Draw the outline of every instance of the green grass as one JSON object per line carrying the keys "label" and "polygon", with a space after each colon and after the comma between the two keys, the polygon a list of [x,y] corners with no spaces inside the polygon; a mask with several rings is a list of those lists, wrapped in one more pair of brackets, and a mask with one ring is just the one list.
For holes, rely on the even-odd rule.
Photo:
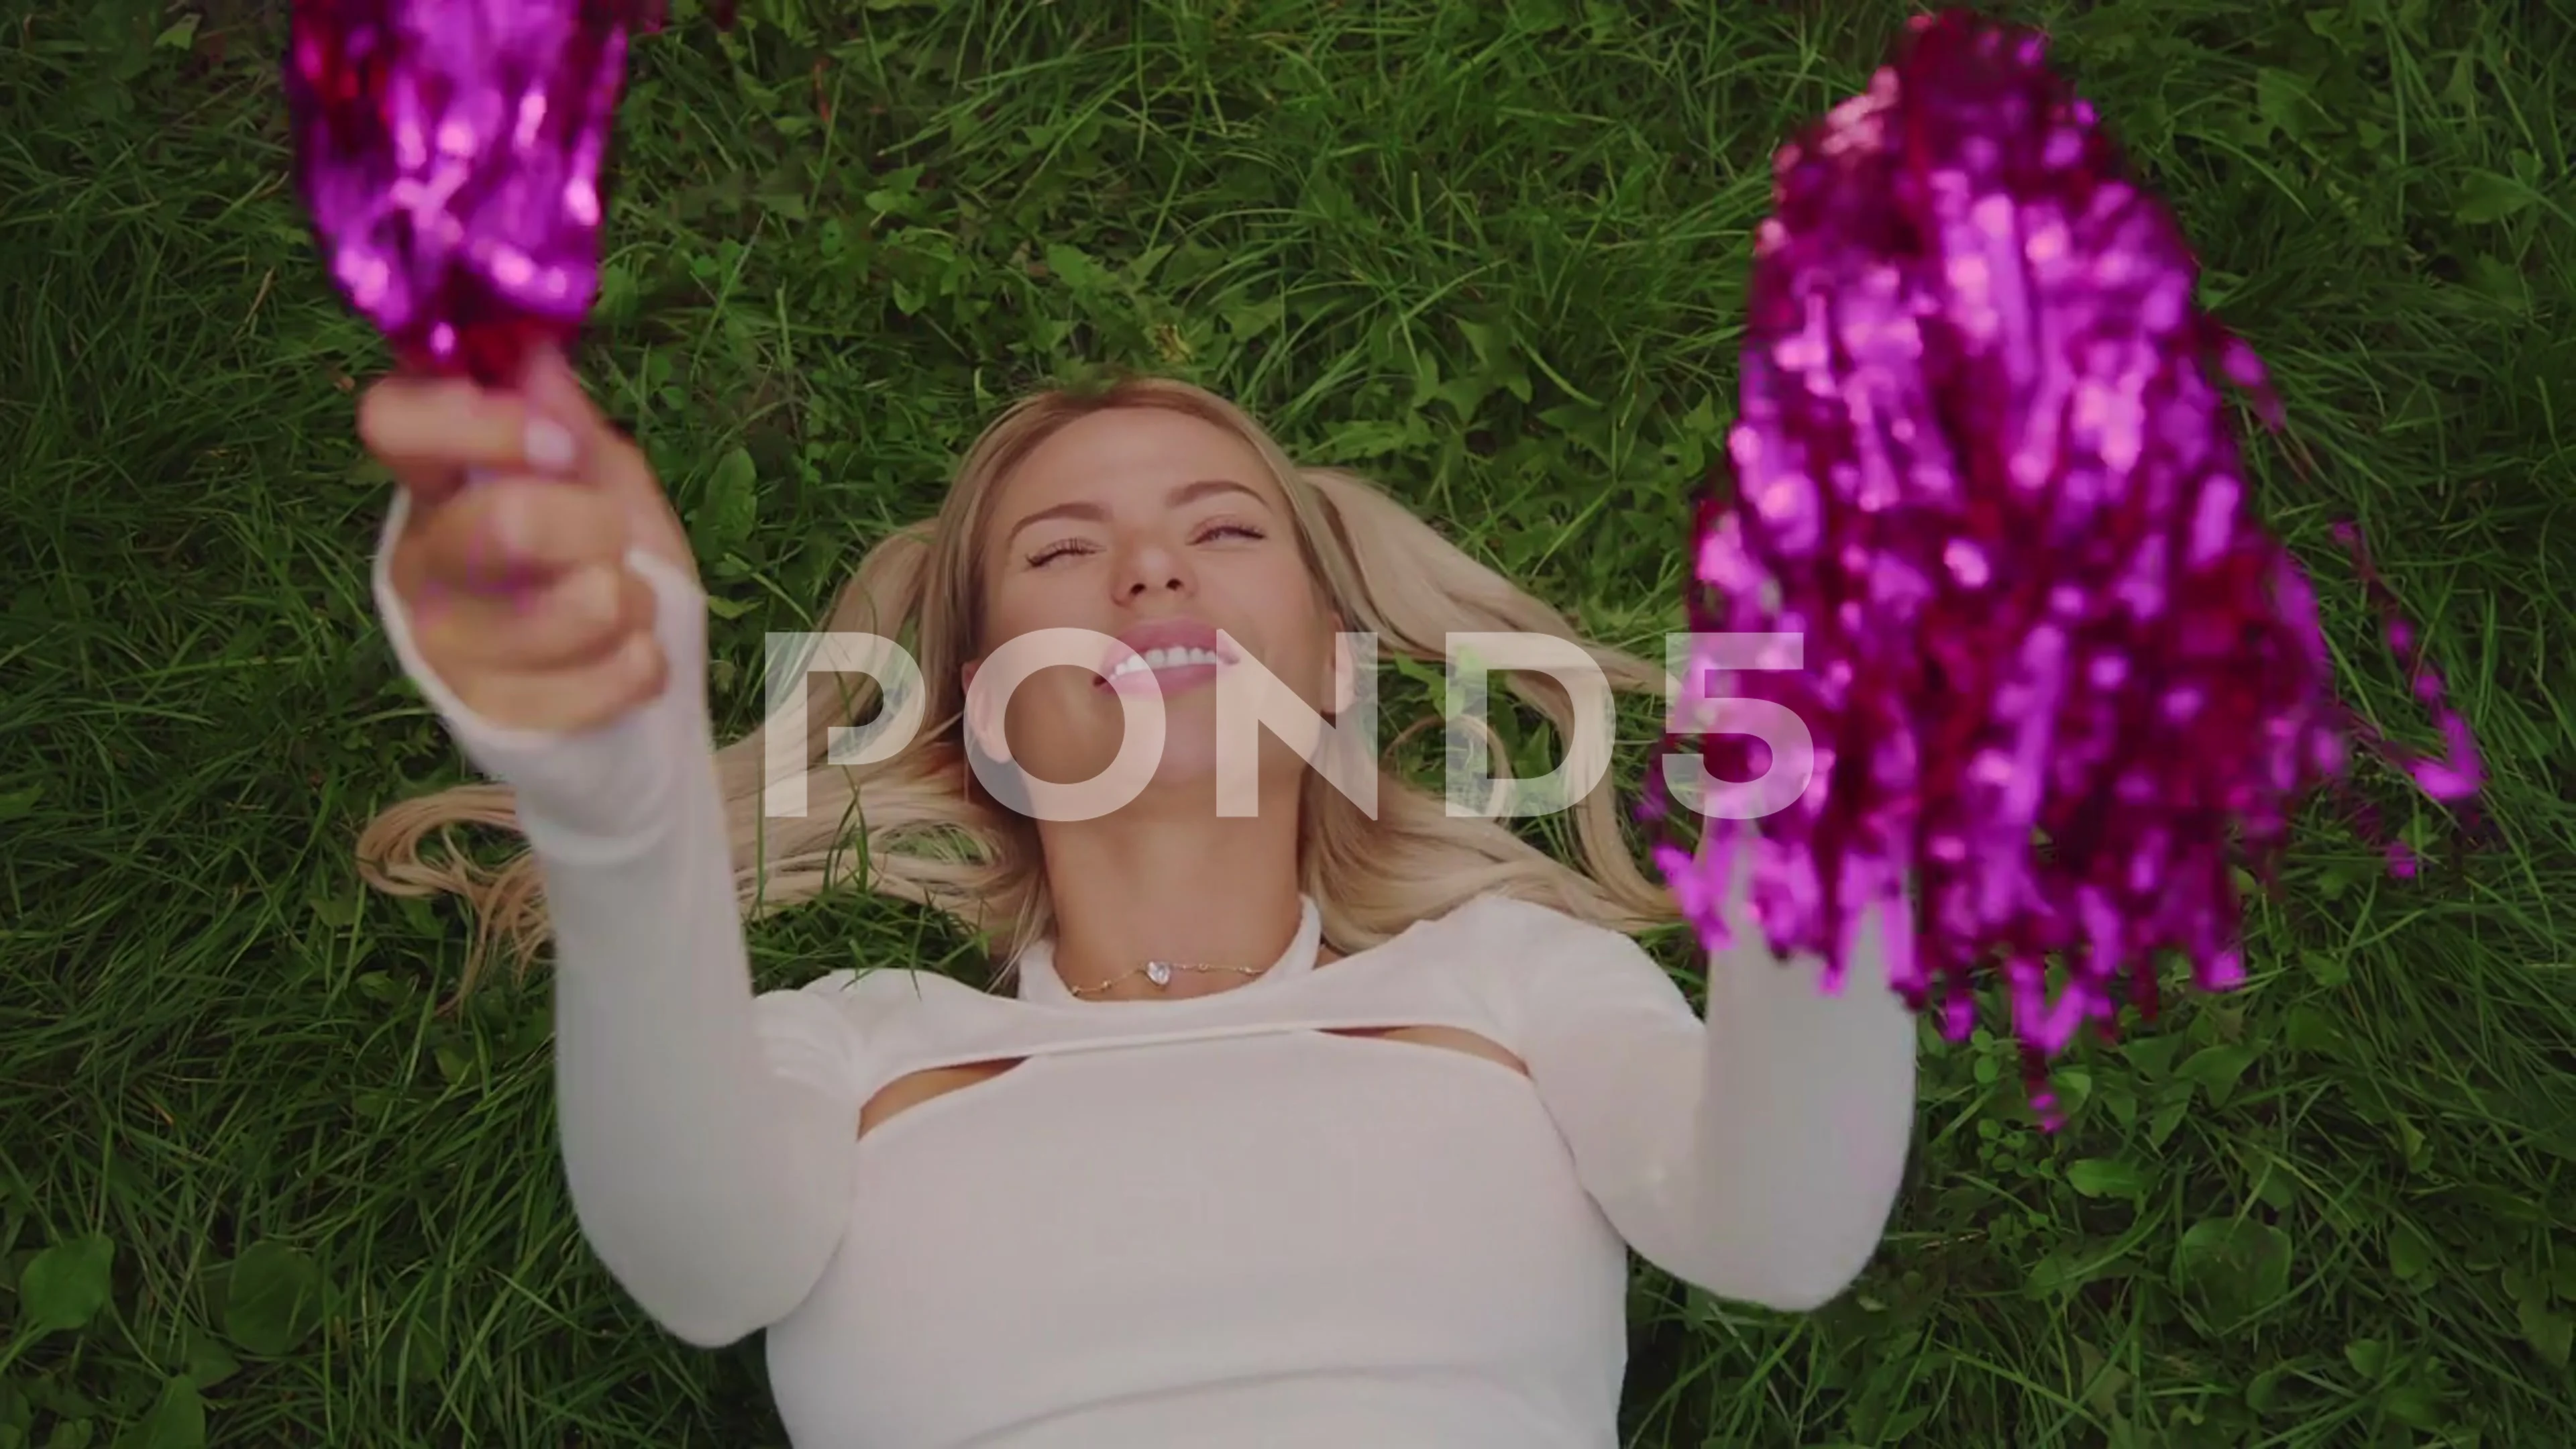
{"label": "green grass", "polygon": [[[374,339],[327,298],[290,196],[269,4],[10,0],[0,21],[0,1002],[0,1445],[779,1445],[753,1346],[706,1355],[668,1341],[624,1301],[581,1244],[555,1168],[541,983],[438,1013],[467,936],[452,913],[362,897],[348,847],[369,808],[457,771],[370,619],[362,566],[385,495],[352,443],[350,387],[383,365]],[[2358,517],[2479,731],[2492,772],[2486,833],[2453,859],[2455,828],[2364,771],[2435,863],[2417,882],[2389,879],[2366,840],[2323,814],[2253,929],[2254,982],[2075,1060],[2070,1130],[2034,1135],[1999,1043],[1928,1049],[1916,1172],[1878,1265],[1846,1300],[1805,1321],[1745,1312],[1640,1281],[1629,1416],[1638,1445],[2233,1446],[2576,1445],[2576,971],[2576,477],[2565,432],[2576,412],[2576,16],[2564,0],[2073,0],[2029,9],[2177,207],[2208,262],[2210,295],[2277,371],[2310,469],[2263,445],[2261,509],[2316,566],[2352,699],[2402,732],[2419,728],[2326,526]],[[1884,3],[1237,0],[1105,0],[753,0],[730,36],[693,17],[643,47],[590,374],[647,442],[690,522],[719,600],[723,725],[747,722],[761,631],[804,626],[866,542],[933,507],[950,458],[1001,399],[1081,362],[1176,370],[1248,402],[1310,459],[1358,462],[1602,632],[1645,645],[1677,619],[1681,526],[1731,409],[1739,297],[1774,144],[1859,84],[1899,13]],[[902,908],[848,899],[756,933],[765,981],[896,959],[972,962],[966,944]]]}

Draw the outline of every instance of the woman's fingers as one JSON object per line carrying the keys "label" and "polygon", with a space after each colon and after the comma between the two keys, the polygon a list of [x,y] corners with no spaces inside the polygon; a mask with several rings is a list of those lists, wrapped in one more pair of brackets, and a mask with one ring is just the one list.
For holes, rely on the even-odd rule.
{"label": "woman's fingers", "polygon": [[598,491],[553,481],[509,477],[479,484],[420,517],[397,543],[393,563],[396,590],[408,606],[413,638],[425,663],[469,710],[507,728],[563,732],[599,726],[658,696],[667,682],[667,664],[653,629],[657,602],[650,585],[625,558],[625,513]]}
{"label": "woman's fingers", "polygon": [[502,673],[574,669],[606,659],[636,635],[650,635],[656,608],[651,586],[628,566],[594,562],[513,594],[429,593],[412,612],[413,636],[424,657],[436,661],[442,674],[451,678],[487,671]]}
{"label": "woman's fingers", "polygon": [[398,376],[384,379],[369,389],[358,407],[358,431],[367,449],[392,470],[404,487],[426,502],[441,502],[460,486],[470,470],[568,475],[578,470],[581,442],[573,428],[543,415],[518,396],[484,390],[464,380]]}
{"label": "woman's fingers", "polygon": [[521,385],[523,394],[542,415],[561,421],[575,432],[584,479],[603,490],[626,510],[631,528],[631,544],[694,576],[695,562],[690,543],[645,453],[609,420],[589,394],[567,360],[558,352],[546,349],[531,359]]}
{"label": "woman's fingers", "polygon": [[396,581],[408,598],[416,592],[522,596],[586,565],[614,564],[624,559],[630,530],[627,511],[601,491],[558,480],[519,476],[490,478],[414,515],[395,557]]}
{"label": "woman's fingers", "polygon": [[468,710],[504,727],[561,732],[599,727],[660,695],[670,668],[654,632],[657,599],[628,557],[647,554],[694,573],[687,538],[641,451],[591,401],[565,359],[549,351],[536,357],[516,390],[495,392],[458,380],[398,376],[375,385],[360,404],[359,428],[367,449],[396,473],[412,504],[387,563],[423,662]]}
{"label": "woman's fingers", "polygon": [[450,686],[468,710],[511,728],[550,732],[574,732],[605,725],[659,696],[668,681],[668,662],[652,633],[639,631],[628,634],[610,653],[584,664],[547,669],[470,671],[453,680]]}

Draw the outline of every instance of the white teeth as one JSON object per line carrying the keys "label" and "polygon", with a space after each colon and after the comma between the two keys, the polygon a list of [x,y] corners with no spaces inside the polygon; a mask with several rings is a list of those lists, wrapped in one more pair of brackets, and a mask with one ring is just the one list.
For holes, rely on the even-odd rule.
{"label": "white teeth", "polygon": [[1160,670],[1195,665],[1222,666],[1223,660],[1214,650],[1187,647],[1156,648],[1139,654],[1130,654],[1111,670],[1112,679],[1143,670]]}

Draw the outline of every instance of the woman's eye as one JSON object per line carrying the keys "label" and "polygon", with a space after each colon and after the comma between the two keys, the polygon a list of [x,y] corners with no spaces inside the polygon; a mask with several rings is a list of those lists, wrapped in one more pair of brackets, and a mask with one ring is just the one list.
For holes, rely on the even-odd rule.
{"label": "woman's eye", "polygon": [[1027,562],[1030,567],[1043,567],[1063,557],[1088,551],[1088,546],[1078,541],[1066,541],[1046,547],[1029,556]]}
{"label": "woman's eye", "polygon": [[[1043,568],[1066,557],[1097,552],[1096,546],[1089,541],[1074,539],[1049,545],[1027,556],[1025,562],[1029,568]],[[1267,536],[1263,530],[1253,525],[1229,522],[1204,526],[1192,536],[1192,542],[1202,544],[1221,539],[1261,540]]]}

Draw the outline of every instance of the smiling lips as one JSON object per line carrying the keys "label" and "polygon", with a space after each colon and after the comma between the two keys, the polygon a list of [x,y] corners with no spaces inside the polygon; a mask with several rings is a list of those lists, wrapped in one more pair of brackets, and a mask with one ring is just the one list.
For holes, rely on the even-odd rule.
{"label": "smiling lips", "polygon": [[1219,668],[1239,661],[1239,653],[1219,637],[1215,627],[1188,619],[1145,623],[1122,633],[1104,661],[1098,687],[1122,693],[1157,689],[1166,694],[1212,682]]}

